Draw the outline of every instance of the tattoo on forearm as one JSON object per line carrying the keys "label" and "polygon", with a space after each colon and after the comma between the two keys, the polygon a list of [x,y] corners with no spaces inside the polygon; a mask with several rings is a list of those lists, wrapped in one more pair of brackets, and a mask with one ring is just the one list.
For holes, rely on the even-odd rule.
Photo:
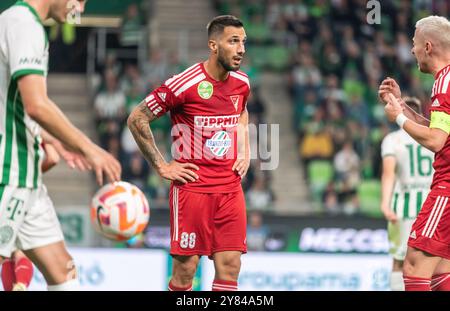
{"label": "tattoo on forearm", "polygon": [[158,168],[164,161],[164,159],[157,147],[150,126],[150,122],[156,119],[156,116],[149,110],[144,101],[143,100],[135,109],[130,116],[128,122],[129,129],[131,132],[141,151],[145,158],[151,163],[154,168]]}

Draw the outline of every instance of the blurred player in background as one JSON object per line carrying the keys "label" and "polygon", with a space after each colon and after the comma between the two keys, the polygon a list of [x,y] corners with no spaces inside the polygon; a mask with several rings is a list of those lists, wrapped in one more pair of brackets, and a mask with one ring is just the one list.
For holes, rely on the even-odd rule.
{"label": "blurred player in background", "polygon": [[412,227],[408,243],[408,248],[404,263],[403,272],[405,288],[408,291],[450,290],[450,209],[449,205],[450,189],[450,143],[448,139],[450,131],[450,22],[444,17],[430,16],[417,21],[412,51],[417,60],[420,71],[424,73],[434,74],[435,80],[431,96],[431,121],[425,120],[407,108],[401,99],[401,90],[395,80],[388,78],[381,83],[379,90],[380,98],[386,103],[385,110],[388,120],[394,121],[419,143],[435,153],[435,159],[433,166],[435,170],[430,192],[417,218]]}
{"label": "blurred player in background", "polygon": [[[215,278],[212,290],[238,290],[237,282],[241,264],[240,255],[246,252],[246,211],[241,179],[247,172],[250,160],[248,130],[248,115],[246,104],[250,89],[248,76],[239,70],[245,51],[246,35],[242,24],[236,17],[227,15],[214,18],[207,26],[210,52],[209,58],[204,62],[195,64],[183,72],[170,78],[161,86],[149,94],[141,104],[135,108],[128,119],[128,125],[144,156],[161,176],[172,181],[169,200],[171,211],[171,248],[170,252],[173,257],[173,269],[172,278],[169,284],[169,290],[192,290],[192,281],[199,262],[200,256],[205,255],[214,260]],[[175,160],[168,163],[164,160],[155,143],[149,123],[169,111],[174,125],[172,132],[174,136],[173,155]]]}
{"label": "blurred player in background", "polygon": [[33,276],[33,266],[31,260],[28,259],[22,251],[16,249],[12,254],[10,259],[5,260],[1,266],[1,278],[3,286],[4,291],[27,291],[30,284]]}
{"label": "blurred player in background", "polygon": [[[42,22],[50,17],[60,23],[65,22],[72,10],[68,0],[27,0],[18,2],[0,15],[0,113],[3,117],[0,121],[0,133],[1,137],[0,154],[0,261],[11,256],[11,252],[17,247],[23,250],[43,274],[50,290],[75,290],[79,288],[75,266],[65,246],[60,226],[52,203],[42,182],[41,173],[41,164],[43,159],[42,140],[64,150],[61,155],[66,159],[71,158],[70,163],[72,167],[84,170],[90,168],[94,170],[99,184],[103,184],[103,173],[112,181],[120,180],[121,167],[117,160],[96,145],[67,119],[62,112],[47,96],[46,78],[48,69],[48,42]],[[84,10],[85,0],[78,0],[80,13]],[[47,131],[41,131],[41,127]]]}
{"label": "blurred player in background", "polygon": [[[393,258],[393,264],[390,282],[391,291],[404,291],[404,284],[402,275],[403,263],[406,253],[408,240],[412,225],[415,220],[424,200],[428,195],[432,179],[432,164],[434,153],[423,147],[407,134],[402,128],[387,135],[384,139],[381,146],[381,154],[383,161],[383,168],[381,180],[382,192],[381,209],[388,223],[388,233],[390,244],[390,253]],[[418,114],[422,116],[422,109],[420,101],[416,98],[404,98],[404,103]]]}

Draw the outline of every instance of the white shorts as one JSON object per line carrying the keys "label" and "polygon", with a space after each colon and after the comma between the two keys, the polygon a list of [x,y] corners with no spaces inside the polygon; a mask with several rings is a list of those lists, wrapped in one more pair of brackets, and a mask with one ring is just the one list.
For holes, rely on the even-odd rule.
{"label": "white shorts", "polygon": [[414,219],[400,219],[393,225],[390,221],[388,224],[388,236],[390,247],[389,252],[395,260],[404,261],[406,254],[407,249],[407,245],[412,226],[415,221],[415,217]]}
{"label": "white shorts", "polygon": [[20,188],[8,186],[0,185],[0,256],[9,257],[14,249],[28,250],[55,243],[64,240],[63,234],[52,202],[48,195],[46,187],[43,185],[37,189]]}

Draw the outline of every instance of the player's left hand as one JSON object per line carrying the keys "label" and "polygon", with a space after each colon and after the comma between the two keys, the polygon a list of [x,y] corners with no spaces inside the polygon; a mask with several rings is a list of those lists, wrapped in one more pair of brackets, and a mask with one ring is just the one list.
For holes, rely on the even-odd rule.
{"label": "player's left hand", "polygon": [[384,110],[387,117],[390,122],[395,122],[396,118],[399,114],[403,112],[403,108],[401,104],[395,96],[390,93],[387,96],[387,103],[385,106]]}
{"label": "player's left hand", "polygon": [[247,156],[243,157],[239,157],[238,155],[238,157],[234,164],[232,168],[233,171],[237,171],[238,173],[243,179],[245,175],[246,175],[250,165],[250,158]]}
{"label": "player's left hand", "polygon": [[52,143],[58,153],[61,157],[66,162],[69,167],[73,169],[77,169],[81,171],[92,170],[92,167],[83,155],[67,150],[61,142],[57,141]]}

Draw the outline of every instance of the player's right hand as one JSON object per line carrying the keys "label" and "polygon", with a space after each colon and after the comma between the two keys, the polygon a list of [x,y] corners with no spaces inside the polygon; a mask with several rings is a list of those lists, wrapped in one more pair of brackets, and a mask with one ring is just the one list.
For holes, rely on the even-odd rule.
{"label": "player's right hand", "polygon": [[104,173],[110,182],[115,182],[120,181],[121,177],[121,164],[112,155],[96,145],[92,144],[85,153],[85,158],[92,168],[95,173],[97,182],[101,187],[103,184],[103,175]]}
{"label": "player's right hand", "polygon": [[200,169],[197,165],[190,163],[180,163],[175,161],[171,161],[170,163],[162,165],[158,170],[159,175],[166,179],[173,181],[177,181],[185,184],[189,182],[195,182],[200,177],[194,172]]}
{"label": "player's right hand", "polygon": [[393,79],[389,77],[388,77],[382,81],[379,87],[378,93],[379,97],[385,104],[388,102],[389,98],[388,99],[388,94],[391,93],[397,98],[401,98],[401,91],[399,86],[397,82]]}

